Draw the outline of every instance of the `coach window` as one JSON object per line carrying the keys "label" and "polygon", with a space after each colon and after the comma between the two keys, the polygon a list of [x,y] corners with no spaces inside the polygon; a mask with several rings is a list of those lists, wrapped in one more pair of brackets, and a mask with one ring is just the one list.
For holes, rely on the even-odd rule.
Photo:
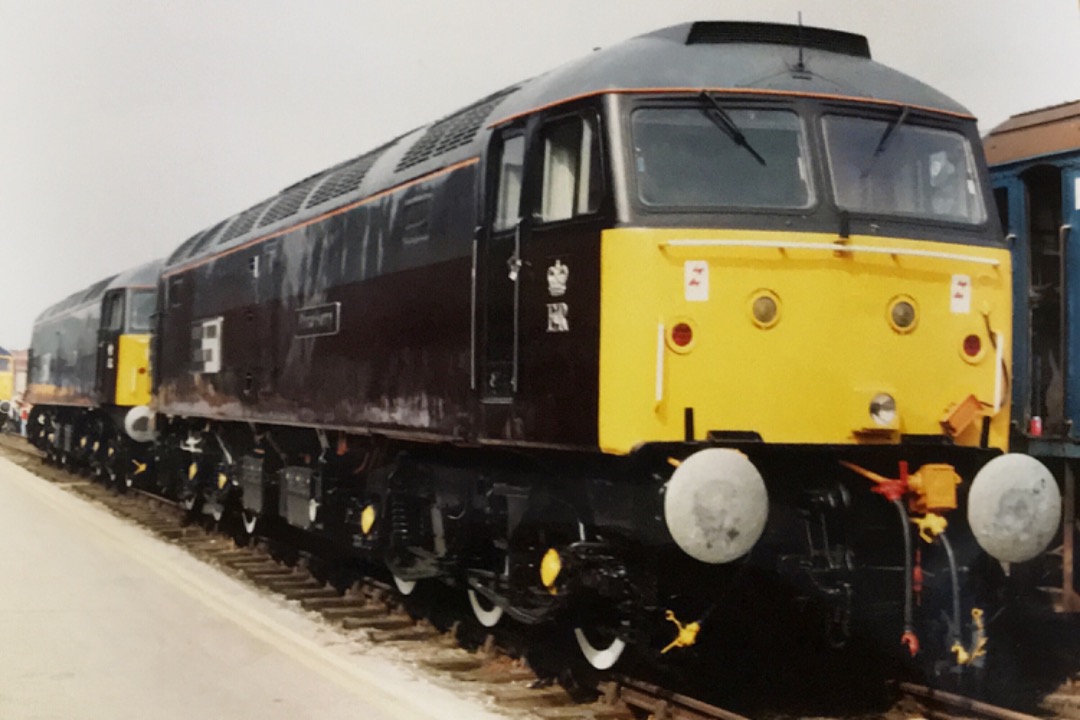
{"label": "coach window", "polygon": [[504,139],[499,171],[498,194],[494,227],[495,231],[507,230],[515,226],[520,218],[520,202],[522,183],[522,173],[525,143],[523,134]]}
{"label": "coach window", "polygon": [[591,117],[571,116],[554,121],[545,126],[542,137],[543,155],[543,177],[541,187],[540,207],[535,216],[542,222],[554,222],[592,213],[598,209],[601,189],[599,135],[595,118]]}

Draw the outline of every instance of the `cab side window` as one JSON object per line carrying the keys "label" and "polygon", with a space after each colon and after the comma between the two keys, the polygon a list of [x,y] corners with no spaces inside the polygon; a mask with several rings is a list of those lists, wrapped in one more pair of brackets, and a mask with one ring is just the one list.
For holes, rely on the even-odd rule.
{"label": "cab side window", "polygon": [[555,222],[593,213],[599,209],[602,186],[601,182],[599,133],[595,116],[569,116],[549,122],[542,130],[542,175],[539,205],[534,216],[541,222]]}
{"label": "cab side window", "polygon": [[520,202],[522,183],[525,140],[524,135],[517,135],[504,139],[500,162],[494,230],[498,231],[507,230],[514,227],[520,218]]}
{"label": "cab side window", "polygon": [[112,331],[117,331],[121,330],[123,326],[124,310],[124,293],[113,293],[105,301],[104,315],[102,325],[104,329]]}

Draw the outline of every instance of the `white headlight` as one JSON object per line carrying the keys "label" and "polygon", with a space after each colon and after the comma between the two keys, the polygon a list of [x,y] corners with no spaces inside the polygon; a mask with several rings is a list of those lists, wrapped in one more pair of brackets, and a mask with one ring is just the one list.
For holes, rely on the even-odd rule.
{"label": "white headlight", "polygon": [[882,393],[877,395],[872,399],[869,409],[870,415],[874,422],[882,426],[890,426],[896,421],[896,404],[894,398],[890,395]]}

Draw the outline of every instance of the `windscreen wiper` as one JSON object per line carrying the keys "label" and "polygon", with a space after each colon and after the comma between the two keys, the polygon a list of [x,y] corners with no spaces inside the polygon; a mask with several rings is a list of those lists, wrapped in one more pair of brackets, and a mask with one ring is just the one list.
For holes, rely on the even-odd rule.
{"label": "windscreen wiper", "polygon": [[877,160],[887,149],[895,131],[904,124],[909,114],[910,110],[910,106],[903,106],[898,117],[889,124],[881,136],[877,145],[866,168],[861,174],[861,179],[868,178]]}
{"label": "windscreen wiper", "polygon": [[703,90],[700,95],[708,101],[717,115],[706,114],[735,144],[746,149],[762,166],[766,166],[766,161],[750,144],[745,136],[727,113],[707,90]]}

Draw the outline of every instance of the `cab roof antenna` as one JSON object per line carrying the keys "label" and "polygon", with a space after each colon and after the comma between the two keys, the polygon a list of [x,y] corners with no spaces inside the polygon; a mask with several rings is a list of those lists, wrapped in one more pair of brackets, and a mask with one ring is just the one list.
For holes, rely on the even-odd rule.
{"label": "cab roof antenna", "polygon": [[799,10],[797,14],[798,18],[798,60],[794,69],[798,72],[805,72],[805,67],[803,54],[804,50],[803,43],[803,38],[802,29],[803,31],[802,14]]}

